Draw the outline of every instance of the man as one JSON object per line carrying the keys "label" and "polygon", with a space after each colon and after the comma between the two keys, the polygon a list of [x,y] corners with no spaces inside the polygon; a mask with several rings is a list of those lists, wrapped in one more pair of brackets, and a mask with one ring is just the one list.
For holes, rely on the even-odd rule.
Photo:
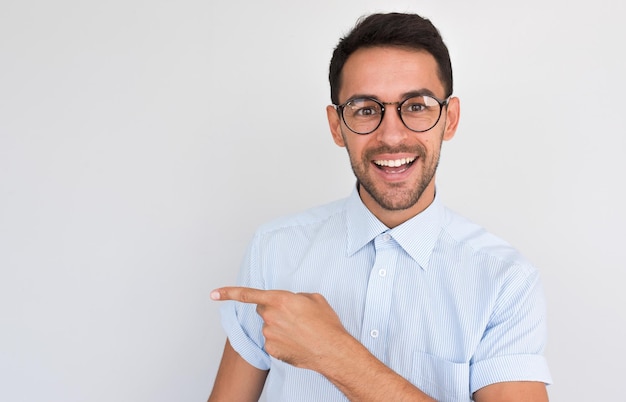
{"label": "man", "polygon": [[453,138],[459,119],[459,100],[452,96],[452,72],[448,51],[434,25],[416,14],[374,14],[360,21],[350,34],[340,41],[332,57],[329,73],[333,106],[326,107],[334,143],[346,148],[358,185],[349,198],[265,225],[256,233],[243,264],[238,287],[224,287],[211,292],[213,300],[229,300],[223,307],[223,322],[228,338],[210,401],[256,401],[264,387],[269,401],[520,401],[548,401],[545,384],[552,381],[542,354],[545,341],[545,308],[537,271],[506,243],[442,206],[435,193],[435,177],[442,141]]}

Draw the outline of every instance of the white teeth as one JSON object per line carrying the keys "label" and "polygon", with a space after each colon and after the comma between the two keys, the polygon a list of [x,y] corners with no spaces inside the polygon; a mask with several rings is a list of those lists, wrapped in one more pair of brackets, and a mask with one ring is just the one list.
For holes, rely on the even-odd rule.
{"label": "white teeth", "polygon": [[415,156],[410,158],[405,158],[393,160],[375,160],[374,163],[379,166],[394,167],[398,167],[412,162],[415,160]]}

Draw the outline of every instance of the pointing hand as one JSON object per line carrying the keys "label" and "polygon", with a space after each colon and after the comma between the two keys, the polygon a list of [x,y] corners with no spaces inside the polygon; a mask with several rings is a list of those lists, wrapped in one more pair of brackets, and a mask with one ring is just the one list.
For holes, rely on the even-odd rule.
{"label": "pointing hand", "polygon": [[212,300],[232,300],[257,305],[256,311],[264,321],[263,332],[265,339],[265,350],[272,356],[295,366],[314,370],[322,365],[324,357],[332,357],[337,350],[339,344],[347,336],[351,338],[341,323],[338,316],[323,296],[316,293],[296,293],[280,290],[262,290],[244,287],[222,287],[211,292]]}

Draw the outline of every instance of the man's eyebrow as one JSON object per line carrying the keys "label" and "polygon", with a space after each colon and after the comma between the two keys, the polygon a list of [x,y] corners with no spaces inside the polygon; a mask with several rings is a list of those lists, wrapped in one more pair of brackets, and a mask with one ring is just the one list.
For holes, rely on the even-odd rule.
{"label": "man's eyebrow", "polygon": [[[429,96],[434,98],[439,99],[434,93],[434,92],[427,88],[419,88],[421,89],[412,90],[408,92],[403,93],[399,99],[394,101],[402,101],[409,98],[417,96]],[[372,98],[378,100],[382,102],[392,102],[392,100],[381,100],[381,98],[373,94],[361,93],[357,93],[349,97],[345,102],[356,99],[363,98]]]}
{"label": "man's eyebrow", "polygon": [[407,99],[411,97],[420,96],[424,96],[424,95],[436,98],[438,99],[438,97],[434,94],[435,93],[427,88],[422,88],[420,89],[407,92],[402,95],[402,99]]}
{"label": "man's eyebrow", "polygon": [[348,102],[352,100],[363,98],[372,98],[377,100],[379,99],[376,95],[363,93],[356,93],[358,94],[354,94],[348,98],[347,99],[345,102]]}

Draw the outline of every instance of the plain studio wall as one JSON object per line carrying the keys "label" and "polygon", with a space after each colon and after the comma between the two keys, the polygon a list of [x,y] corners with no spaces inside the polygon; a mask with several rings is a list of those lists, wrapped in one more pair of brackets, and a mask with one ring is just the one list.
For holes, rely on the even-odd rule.
{"label": "plain studio wall", "polygon": [[540,268],[548,301],[550,333],[547,354],[555,383],[548,388],[553,401],[622,401],[626,330],[626,294],[623,290],[626,216],[624,186],[626,140],[625,105],[624,2],[605,0],[590,2],[540,1],[521,2],[481,1],[219,1],[2,1],[0,9],[0,401],[203,401],[210,392],[225,340],[216,304],[208,299],[212,288],[234,283],[244,250],[256,226],[270,219],[348,195],[354,182],[344,150],[332,144],[324,109],[329,102],[327,67],[333,47],[359,16],[374,11],[415,11],[435,21],[450,48],[455,75],[455,94],[461,98],[462,120],[455,139],[444,145],[437,186],[445,203],[513,244]]}

